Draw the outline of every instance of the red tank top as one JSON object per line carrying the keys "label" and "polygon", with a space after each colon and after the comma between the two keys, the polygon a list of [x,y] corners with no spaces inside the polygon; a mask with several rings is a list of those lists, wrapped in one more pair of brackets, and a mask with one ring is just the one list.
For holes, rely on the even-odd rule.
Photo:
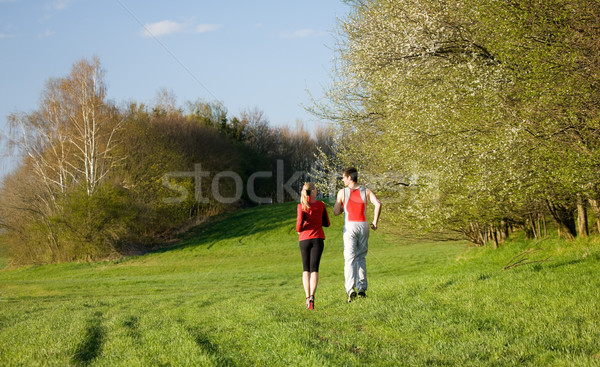
{"label": "red tank top", "polygon": [[355,222],[366,222],[365,212],[366,208],[366,204],[363,200],[361,196],[360,189],[356,189],[354,190],[350,189],[350,195],[348,199],[346,207],[347,215],[347,220]]}

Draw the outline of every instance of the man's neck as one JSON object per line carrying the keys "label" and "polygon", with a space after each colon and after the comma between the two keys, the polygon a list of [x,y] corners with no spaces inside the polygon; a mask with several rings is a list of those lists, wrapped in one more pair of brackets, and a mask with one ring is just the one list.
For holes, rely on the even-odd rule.
{"label": "man's neck", "polygon": [[348,186],[348,188],[352,189],[353,190],[357,189],[361,186],[359,184],[355,182],[351,182]]}

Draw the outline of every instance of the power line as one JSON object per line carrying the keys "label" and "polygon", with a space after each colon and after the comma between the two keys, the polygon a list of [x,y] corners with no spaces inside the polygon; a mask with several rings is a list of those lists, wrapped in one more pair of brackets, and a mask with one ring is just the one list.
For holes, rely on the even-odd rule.
{"label": "power line", "polygon": [[142,26],[147,33],[179,64],[198,84],[212,96],[215,100],[219,100],[199,79],[164,43],[160,41],[136,15],[120,0],[116,0],[121,6],[124,9],[134,18],[136,22]]}

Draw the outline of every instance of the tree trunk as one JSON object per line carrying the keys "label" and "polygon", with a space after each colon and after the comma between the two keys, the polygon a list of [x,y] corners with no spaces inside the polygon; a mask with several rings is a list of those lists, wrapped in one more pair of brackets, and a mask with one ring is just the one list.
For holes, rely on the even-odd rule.
{"label": "tree trunk", "polygon": [[542,221],[544,230],[543,232],[545,238],[547,236],[547,232],[546,221],[545,215],[542,215]]}
{"label": "tree trunk", "polygon": [[574,208],[569,208],[564,206],[560,204],[556,204],[552,203],[548,200],[546,200],[547,205],[550,212],[552,216],[557,223],[558,227],[559,236],[563,237],[568,240],[574,239],[577,235],[575,221],[573,214]]}
{"label": "tree trunk", "polygon": [[538,237],[536,228],[536,224],[533,218],[533,214],[529,213],[525,221],[524,229],[526,238],[529,239],[537,239]]}
{"label": "tree trunk", "polygon": [[496,249],[507,239],[511,231],[510,222],[502,220],[499,225],[491,224],[482,225],[473,221],[467,226],[462,228],[462,232],[475,244],[478,246],[484,246],[490,242],[492,242],[492,246]]}
{"label": "tree trunk", "polygon": [[577,219],[578,229],[578,235],[581,237],[586,237],[589,235],[588,222],[586,203],[581,194],[577,194],[577,209],[578,215]]}
{"label": "tree trunk", "polygon": [[484,246],[487,242],[485,236],[478,223],[474,223],[472,222],[465,228],[463,228],[463,233],[470,239],[472,243],[476,244],[478,246]]}
{"label": "tree trunk", "polygon": [[493,245],[494,249],[497,249],[499,247],[499,243],[496,229],[494,225],[490,225],[489,230],[491,240],[493,241]]}
{"label": "tree trunk", "polygon": [[598,232],[599,234],[600,232],[600,204],[598,200],[596,199],[589,198],[588,201],[593,212],[596,220],[596,224]]}
{"label": "tree trunk", "polygon": [[500,222],[500,226],[498,229],[498,235],[500,242],[504,243],[509,236],[509,227],[507,222],[503,220]]}

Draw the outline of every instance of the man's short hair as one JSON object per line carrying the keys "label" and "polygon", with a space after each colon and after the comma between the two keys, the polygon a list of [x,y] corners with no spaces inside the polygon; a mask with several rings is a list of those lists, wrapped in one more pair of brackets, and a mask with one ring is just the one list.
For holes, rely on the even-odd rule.
{"label": "man's short hair", "polygon": [[348,168],[347,168],[343,171],[343,175],[350,178],[352,181],[356,183],[358,178],[358,173],[355,167],[350,167]]}

